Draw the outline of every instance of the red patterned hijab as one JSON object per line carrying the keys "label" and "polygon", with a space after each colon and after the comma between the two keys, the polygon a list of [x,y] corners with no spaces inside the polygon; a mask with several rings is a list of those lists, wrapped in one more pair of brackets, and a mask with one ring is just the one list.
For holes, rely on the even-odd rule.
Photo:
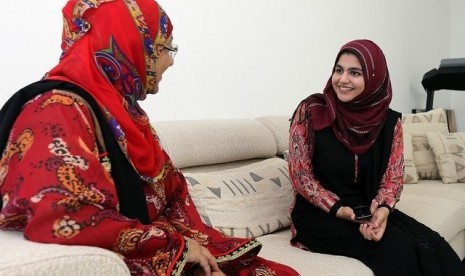
{"label": "red patterned hijab", "polygon": [[365,83],[365,87],[364,91],[350,102],[343,102],[339,101],[335,92],[333,89],[330,77],[322,94],[316,94],[312,95],[308,98],[313,125],[314,130],[319,130],[330,126],[339,141],[345,145],[352,152],[358,154],[362,154],[369,150],[374,143],[385,121],[387,113],[392,97],[392,90],[387,66],[384,54],[380,48],[373,42],[369,40],[355,40],[343,45],[337,56],[335,63],[337,63],[342,53],[347,52],[353,53],[358,59],[362,67]]}
{"label": "red patterned hijab", "polygon": [[64,21],[62,48],[63,52],[59,64],[48,73],[46,79],[60,80],[74,83],[85,89],[97,100],[105,114],[117,140],[123,151],[142,177],[153,178],[161,171],[165,160],[164,155],[156,139],[146,114],[139,106],[138,100],[143,100],[148,92],[154,91],[156,84],[156,77],[155,64],[157,60],[157,47],[161,47],[172,35],[172,24],[163,9],[153,0],[70,0],[63,9]]}

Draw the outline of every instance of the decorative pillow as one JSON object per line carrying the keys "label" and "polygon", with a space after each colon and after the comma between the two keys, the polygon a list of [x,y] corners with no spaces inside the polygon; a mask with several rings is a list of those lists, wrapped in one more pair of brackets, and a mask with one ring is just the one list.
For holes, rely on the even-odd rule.
{"label": "decorative pillow", "polygon": [[414,114],[402,114],[402,120],[403,128],[404,132],[423,132],[421,133],[430,132],[441,132],[448,133],[449,131],[447,120],[446,111],[442,108],[437,108],[426,112],[422,112]]}
{"label": "decorative pillow", "polygon": [[419,179],[440,179],[439,171],[436,163],[435,162],[434,155],[426,137],[426,133],[432,132],[443,133],[449,133],[446,112],[443,108],[437,108],[429,111],[412,114],[402,114],[402,123],[404,134],[404,150],[408,149],[408,135],[411,134],[412,138],[412,146],[413,164],[409,163],[407,159],[409,158],[408,153],[404,155],[406,168],[406,183],[408,183],[408,177],[413,175],[413,167],[415,167]]}
{"label": "decorative pillow", "polygon": [[444,183],[465,182],[465,132],[460,133],[450,133],[446,134],[438,133],[428,133],[427,138],[429,145],[432,147],[439,170],[440,175]]}
{"label": "decorative pillow", "polygon": [[293,201],[293,189],[289,179],[287,162],[280,158],[270,158],[255,163],[237,168],[208,173],[185,173],[184,175],[187,180],[190,194],[196,207],[205,223],[216,228],[226,234],[235,237],[257,237],[272,232],[290,225],[290,208]]}
{"label": "decorative pillow", "polygon": [[414,164],[413,151],[412,141],[412,137],[411,133],[407,132],[403,134],[404,150],[404,164],[405,168],[404,177],[404,182],[407,183],[417,183],[418,181],[418,175],[417,170]]}
{"label": "decorative pillow", "polygon": [[436,164],[433,152],[430,147],[427,137],[427,133],[412,133],[412,142],[413,156],[414,164],[418,174],[419,179],[428,179],[433,180],[440,179],[440,176],[437,164]]}

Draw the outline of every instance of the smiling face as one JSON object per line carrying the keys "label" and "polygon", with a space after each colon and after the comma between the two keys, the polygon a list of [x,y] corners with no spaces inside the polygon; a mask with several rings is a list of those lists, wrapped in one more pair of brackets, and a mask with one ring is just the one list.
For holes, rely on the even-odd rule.
{"label": "smiling face", "polygon": [[363,74],[362,67],[358,59],[354,54],[346,52],[340,55],[339,59],[336,64],[332,76],[332,86],[338,98],[342,102],[349,102],[359,95],[364,91],[365,87],[365,83]]}

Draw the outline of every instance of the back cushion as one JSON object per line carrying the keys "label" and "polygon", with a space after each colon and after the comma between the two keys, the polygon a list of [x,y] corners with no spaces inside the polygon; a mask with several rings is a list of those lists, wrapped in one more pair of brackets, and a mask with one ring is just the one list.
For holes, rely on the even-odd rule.
{"label": "back cushion", "polygon": [[[402,123],[404,134],[404,158],[406,170],[405,175],[405,179],[406,183],[416,183],[418,179],[439,179],[440,177],[438,167],[434,158],[433,152],[427,140],[427,133],[447,133],[449,132],[446,113],[443,108],[437,108],[426,112],[422,112],[414,114],[402,114]],[[417,178],[413,173],[417,173]]]}
{"label": "back cushion", "polygon": [[432,147],[435,157],[436,162],[438,166],[439,172],[443,182],[446,183],[465,182],[465,132],[461,132],[457,133],[450,133],[446,134],[442,133],[427,133],[428,144]]}
{"label": "back cushion", "polygon": [[412,138],[412,134],[408,132],[403,133],[404,151],[404,167],[405,165],[404,182],[407,183],[418,183],[418,173],[414,163],[413,150]]}
{"label": "back cushion", "polygon": [[427,112],[423,112],[414,114],[402,114],[402,120],[403,128],[404,132],[423,132],[421,133],[430,132],[440,132],[447,133],[449,132],[446,113],[443,108],[437,108]]}
{"label": "back cushion", "polygon": [[199,213],[206,224],[214,227],[228,235],[236,237],[257,237],[272,232],[290,225],[290,208],[293,201],[293,189],[288,174],[288,166],[286,161],[280,158],[271,158],[233,169],[207,173],[183,173],[188,183],[189,192]]}
{"label": "back cushion", "polygon": [[255,158],[264,158],[276,156],[277,148],[275,140],[272,134],[264,124],[252,119],[240,119],[236,120],[203,120],[181,121],[163,121],[153,123],[155,129],[162,145],[178,168],[215,164]]}
{"label": "back cushion", "polygon": [[429,145],[427,137],[427,133],[412,133],[412,143],[414,164],[418,173],[419,179],[426,179],[433,180],[440,179],[440,175],[431,146]]}
{"label": "back cushion", "polygon": [[265,116],[255,119],[262,123],[270,130],[274,137],[276,141],[277,145],[277,155],[283,155],[285,151],[287,151],[289,147],[289,138],[290,118],[287,116]]}

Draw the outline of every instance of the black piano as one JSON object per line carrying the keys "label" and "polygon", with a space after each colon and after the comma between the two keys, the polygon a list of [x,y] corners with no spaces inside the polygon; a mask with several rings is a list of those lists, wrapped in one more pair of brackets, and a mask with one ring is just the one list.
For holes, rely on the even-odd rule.
{"label": "black piano", "polygon": [[465,90],[465,58],[454,58],[452,59],[441,59],[440,65],[438,69],[433,69],[424,74],[423,78],[421,82],[427,94],[426,111],[433,109],[434,94],[436,90],[446,89],[447,90]]}

